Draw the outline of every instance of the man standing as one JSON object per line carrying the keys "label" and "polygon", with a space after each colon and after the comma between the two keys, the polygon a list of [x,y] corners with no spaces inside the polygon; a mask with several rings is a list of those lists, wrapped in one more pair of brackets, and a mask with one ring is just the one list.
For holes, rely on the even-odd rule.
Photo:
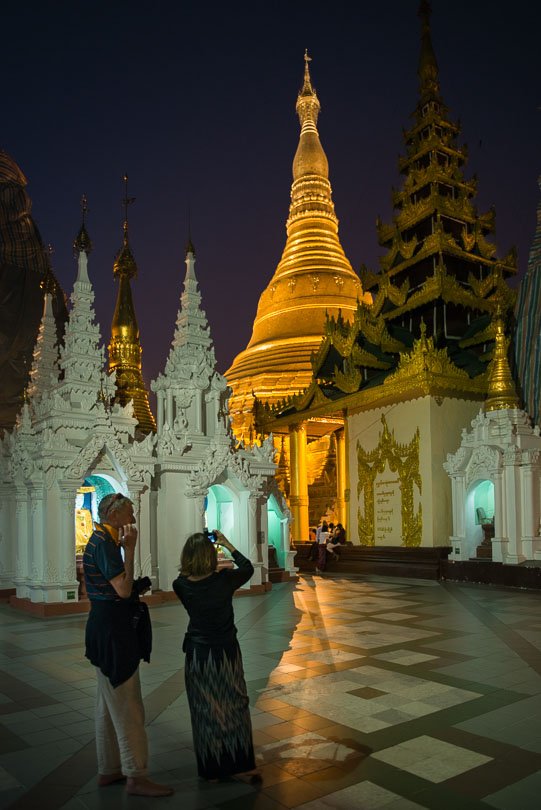
{"label": "man standing", "polygon": [[[85,582],[91,606],[86,629],[86,656],[97,669],[96,738],[98,765],[98,785],[105,786],[126,779],[127,794],[151,797],[169,796],[174,792],[172,788],[152,782],[147,777],[148,748],[144,722],[144,712],[138,668],[140,660],[150,661],[151,647],[151,624],[147,606],[139,601],[139,595],[151,585],[148,577],[134,582],[134,561],[137,533],[132,501],[120,494],[106,495],[99,504],[98,512],[100,520],[87,544],[83,559]],[[122,560],[121,547],[125,553]]]}

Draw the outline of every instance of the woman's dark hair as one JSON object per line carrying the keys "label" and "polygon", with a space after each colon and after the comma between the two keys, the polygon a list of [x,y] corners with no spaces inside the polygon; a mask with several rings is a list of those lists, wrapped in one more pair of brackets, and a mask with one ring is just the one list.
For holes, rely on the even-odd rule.
{"label": "woman's dark hair", "polygon": [[322,531],[328,531],[328,525],[326,520],[323,520],[321,525]]}
{"label": "woman's dark hair", "polygon": [[215,571],[218,563],[217,552],[214,544],[201,532],[197,532],[188,537],[182,550],[180,570],[184,576],[205,576]]}

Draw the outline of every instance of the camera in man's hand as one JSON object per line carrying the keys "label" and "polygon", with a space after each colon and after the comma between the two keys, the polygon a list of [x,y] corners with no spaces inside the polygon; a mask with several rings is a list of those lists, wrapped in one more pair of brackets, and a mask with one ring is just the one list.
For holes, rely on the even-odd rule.
{"label": "camera in man's hand", "polygon": [[150,577],[146,576],[144,577],[140,577],[133,582],[133,590],[138,596],[142,595],[151,588],[152,584]]}

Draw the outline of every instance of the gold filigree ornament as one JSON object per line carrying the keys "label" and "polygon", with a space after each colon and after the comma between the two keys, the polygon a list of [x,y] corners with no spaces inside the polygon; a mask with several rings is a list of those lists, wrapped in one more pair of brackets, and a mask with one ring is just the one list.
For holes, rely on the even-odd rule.
{"label": "gold filigree ornament", "polygon": [[[336,366],[334,370],[334,381],[336,386],[344,393],[353,393],[359,390],[362,380],[362,373],[356,366],[356,356],[352,355],[344,360],[344,370],[342,371]],[[371,357],[362,358],[369,361]]]}
{"label": "gold filigree ornament", "polygon": [[426,324],[421,320],[421,337],[415,341],[411,352],[401,354],[397,370],[384,379],[383,387],[392,389],[403,394],[415,390],[422,391],[426,394],[432,393],[432,387],[436,384],[450,391],[467,390],[472,387],[472,381],[466,371],[457,367],[449,357],[446,349],[435,349],[433,337],[426,338]]}
{"label": "gold filigree ornament", "polygon": [[473,233],[469,233],[465,225],[462,229],[462,240],[464,248],[467,252],[472,252],[475,245],[476,239],[476,235]]}
{"label": "gold filigree ornament", "polygon": [[400,491],[402,496],[401,513],[402,545],[409,547],[416,547],[420,545],[422,537],[422,503],[415,510],[414,501],[414,486],[420,495],[422,491],[422,482],[419,469],[419,451],[420,433],[418,427],[410,444],[400,444],[395,440],[394,431],[389,431],[384,414],[381,418],[383,429],[379,436],[378,446],[370,452],[365,451],[358,440],[357,444],[358,476],[358,532],[361,545],[375,546],[375,501],[374,494],[376,476],[384,472],[387,464],[391,472],[398,474]]}

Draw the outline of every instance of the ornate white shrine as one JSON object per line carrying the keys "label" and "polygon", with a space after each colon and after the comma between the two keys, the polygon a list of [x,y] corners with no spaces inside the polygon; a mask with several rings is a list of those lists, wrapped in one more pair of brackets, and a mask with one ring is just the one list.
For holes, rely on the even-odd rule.
{"label": "ornate white shrine", "polygon": [[228,390],[224,377],[216,372],[214,352],[195,277],[193,248],[188,251],[186,276],[173,344],[163,374],[152,384],[158,398],[158,433],[141,436],[131,406],[110,405],[115,380],[104,372],[104,354],[98,325],[94,323],[94,295],[87,271],[90,242],[83,225],[76,243],[78,251],[78,273],[71,299],[72,307],[62,346],[58,347],[49,293],[44,296],[44,312],[35,349],[30,384],[16,426],[0,440],[0,590],[16,589],[16,597],[34,603],[61,603],[79,601],[79,585],[76,568],[76,520],[83,497],[95,493],[88,509],[96,519],[96,482],[107,491],[120,491],[133,499],[139,530],[135,573],[151,576],[154,588],[168,592],[177,573],[182,546],[188,535],[205,527],[221,529],[253,563],[257,572],[248,587],[263,588],[268,580],[268,541],[275,545],[279,561],[293,574],[293,554],[289,548],[289,512],[274,480],[275,467],[272,437],[259,447],[246,448],[235,444],[227,411]]}
{"label": "ornate white shrine", "polygon": [[463,429],[461,445],[454,454],[448,454],[444,467],[452,480],[453,533],[449,539],[453,549],[450,560],[463,560],[486,556],[495,562],[514,564],[541,559],[541,439],[539,426],[533,427],[527,413],[518,407],[518,400],[507,359],[508,342],[505,337],[502,323],[500,319],[496,323],[495,350],[488,371],[488,396],[484,407],[471,423],[471,430]]}

